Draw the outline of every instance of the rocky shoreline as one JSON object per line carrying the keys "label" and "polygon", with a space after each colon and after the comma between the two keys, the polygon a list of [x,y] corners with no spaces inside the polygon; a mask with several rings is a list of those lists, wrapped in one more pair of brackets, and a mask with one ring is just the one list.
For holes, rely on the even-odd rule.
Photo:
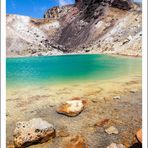
{"label": "rocky shoreline", "polygon": [[142,58],[142,55],[135,54],[137,55],[133,54],[126,54],[112,53],[93,53],[95,52],[91,53],[79,53],[81,52],[75,53],[69,53],[61,54],[57,53],[57,54],[50,53],[46,53],[42,52],[44,53],[29,55],[31,54],[25,55],[15,55],[7,56],[7,58],[20,58],[31,57],[35,57],[50,56],[63,56],[67,55],[65,56],[76,55],[88,55],[88,54],[92,55],[99,54],[105,55],[118,56],[132,57],[135,58],[133,57],[137,58],[135,57],[139,58]]}
{"label": "rocky shoreline", "polygon": [[[88,111],[92,105],[90,105],[91,104],[95,104],[95,105],[97,109],[97,100],[95,101],[89,101],[89,105],[89,107],[86,107],[84,111],[81,116],[76,118],[77,119],[67,119],[69,118],[68,116],[66,120],[66,117],[62,118],[59,114],[57,118],[58,118],[62,124],[57,123],[58,122],[52,121],[55,125],[56,123],[56,138],[51,142],[49,139],[51,139],[50,135],[47,141],[46,139],[42,143],[38,138],[36,143],[40,143],[36,145],[31,145],[34,144],[34,139],[32,142],[29,140],[30,142],[31,148],[38,148],[43,146],[49,148],[60,148],[58,147],[65,148],[70,148],[73,146],[74,148],[78,148],[77,143],[81,141],[80,148],[83,148],[83,145],[86,145],[87,147],[94,148],[100,147],[101,148],[110,148],[114,147],[119,148],[122,146],[123,148],[132,147],[133,144],[140,145],[136,148],[142,148],[142,146],[139,141],[137,141],[136,137],[136,133],[141,126],[141,118],[136,118],[138,117],[131,112],[135,110],[128,104],[128,106],[124,108],[124,110],[118,108],[116,104],[118,102],[120,102],[120,105],[127,104],[122,102],[117,99],[115,106],[112,103],[112,109],[110,110],[112,115],[109,115],[110,113],[108,112],[108,116],[106,116],[99,118],[99,117],[94,120],[93,117],[90,117]],[[79,140],[75,142],[70,142],[72,137],[74,138],[80,135],[80,138],[85,137],[84,141]],[[81,131],[77,131],[78,125],[75,124],[81,124],[82,120],[84,122],[85,120],[85,124],[79,129]],[[107,104],[107,106],[102,104],[102,111],[110,108]],[[132,122],[136,122],[131,126],[131,124],[133,124],[128,121],[132,116]],[[21,136],[25,136],[25,140],[28,136],[24,134],[20,131],[23,135],[18,134]],[[32,134],[31,127],[28,127],[29,133]],[[10,145],[9,141],[8,148],[12,148],[13,142]],[[86,118],[82,116],[89,116],[90,120],[82,118]],[[140,95],[137,95],[142,93],[135,93],[134,97]],[[91,113],[91,116],[96,116],[96,114],[95,113]],[[125,114],[128,112],[128,120],[126,115],[122,115]],[[121,96],[123,97],[120,98],[125,100],[126,97]],[[140,112],[136,110],[136,114],[139,114]],[[42,112],[41,111],[40,116],[44,116]],[[49,113],[48,109],[43,110]],[[15,145],[21,142],[17,141],[19,142],[15,142]],[[94,108],[91,112],[95,112]],[[113,144],[114,142],[116,146],[112,146]],[[17,145],[17,147],[22,147],[22,146]],[[53,114],[52,116],[57,116],[57,115]],[[25,143],[23,147],[27,146]],[[110,101],[105,102],[108,104]],[[135,103],[134,103],[134,105],[139,105]],[[116,113],[118,109],[119,113]],[[112,114],[118,114],[115,116]],[[71,147],[69,146],[65,146],[67,145],[71,145]],[[39,126],[40,125],[37,121],[38,125]],[[67,121],[70,120],[70,123]],[[73,125],[72,123],[73,121],[74,123]],[[72,124],[72,126],[68,125]],[[70,128],[74,128],[73,130]],[[119,111],[122,110],[121,112]],[[51,122],[51,117],[50,120]],[[62,119],[60,120],[61,117]]]}
{"label": "rocky shoreline", "polygon": [[[14,133],[15,128],[17,128],[16,123],[24,121],[33,123],[29,120],[38,120],[42,119],[53,125],[56,132],[56,136],[51,139],[50,136],[48,142],[43,143],[38,140],[37,141],[38,144],[31,143],[34,144],[29,148],[38,148],[42,147],[47,148],[71,148],[70,147],[78,148],[78,142],[81,148],[86,145],[89,148],[111,148],[116,146],[116,148],[120,148],[120,146],[127,148],[136,148],[141,148],[142,146],[135,136],[137,132],[142,126],[142,102],[141,81],[138,77],[133,79],[127,80],[114,80],[110,82],[98,83],[94,82],[89,84],[77,84],[61,86],[37,88],[28,88],[17,91],[13,90],[7,90],[7,144],[8,148],[13,148],[13,138]],[[26,130],[31,132],[28,133],[35,135],[31,131],[31,128],[27,123],[28,126],[22,130]],[[28,137],[28,135],[24,134],[22,136]]]}

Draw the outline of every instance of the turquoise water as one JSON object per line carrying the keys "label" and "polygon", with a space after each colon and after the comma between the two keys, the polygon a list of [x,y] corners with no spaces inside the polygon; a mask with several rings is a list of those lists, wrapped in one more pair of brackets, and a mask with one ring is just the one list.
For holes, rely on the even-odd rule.
{"label": "turquoise water", "polygon": [[134,58],[114,56],[102,55],[70,55],[66,56],[58,56],[42,57],[38,57],[16,58],[7,58],[6,63],[7,87],[20,86],[33,85],[56,84],[80,81],[103,80],[115,78],[119,78],[122,76],[129,76],[133,74],[140,74],[141,72],[141,58]]}

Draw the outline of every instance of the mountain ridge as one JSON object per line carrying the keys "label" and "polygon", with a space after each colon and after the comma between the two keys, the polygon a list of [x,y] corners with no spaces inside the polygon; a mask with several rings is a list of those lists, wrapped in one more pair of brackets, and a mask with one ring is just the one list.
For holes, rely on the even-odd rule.
{"label": "mountain ridge", "polygon": [[7,15],[7,57],[18,56],[32,56],[51,55],[79,53],[102,53],[115,54],[137,56],[142,56],[142,8],[137,4],[135,4],[130,0],[77,0],[76,4],[59,7],[54,7],[46,11],[43,19],[36,19],[28,17],[16,15]]}

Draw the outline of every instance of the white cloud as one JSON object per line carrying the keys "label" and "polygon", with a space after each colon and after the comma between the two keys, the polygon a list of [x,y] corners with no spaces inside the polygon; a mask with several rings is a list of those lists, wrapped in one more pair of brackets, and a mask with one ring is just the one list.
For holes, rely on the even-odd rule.
{"label": "white cloud", "polygon": [[59,6],[63,6],[69,4],[64,0],[59,0]]}
{"label": "white cloud", "polygon": [[70,4],[74,4],[75,2],[75,0],[58,0],[59,2],[59,6],[62,6]]}

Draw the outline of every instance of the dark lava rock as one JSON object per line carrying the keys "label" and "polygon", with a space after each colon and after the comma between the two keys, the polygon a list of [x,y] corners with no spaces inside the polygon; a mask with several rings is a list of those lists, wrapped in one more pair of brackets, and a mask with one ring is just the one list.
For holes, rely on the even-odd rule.
{"label": "dark lava rock", "polygon": [[132,8],[132,4],[133,4],[132,0],[111,0],[111,6],[119,8],[119,9],[128,10]]}

